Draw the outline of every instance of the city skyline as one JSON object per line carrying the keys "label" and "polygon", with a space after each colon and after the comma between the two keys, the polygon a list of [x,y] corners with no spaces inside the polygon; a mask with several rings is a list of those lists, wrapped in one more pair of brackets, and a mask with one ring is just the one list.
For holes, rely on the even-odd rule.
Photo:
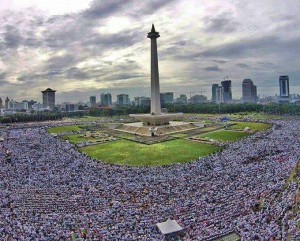
{"label": "city skyline", "polygon": [[149,55],[149,47],[144,32],[148,31],[152,22],[166,36],[158,44],[160,49],[159,56],[160,66],[161,92],[205,90],[204,94],[210,99],[211,85],[222,81],[227,74],[232,81],[232,93],[234,100],[242,97],[241,89],[242,81],[246,78],[252,79],[258,87],[258,95],[265,96],[279,94],[278,83],[278,75],[289,75],[291,87],[294,93],[300,93],[300,78],[299,61],[296,56],[300,49],[300,34],[297,28],[300,21],[297,11],[300,3],[296,1],[257,1],[233,3],[229,1],[185,1],[181,0],[136,2],[115,0],[104,4],[99,1],[85,1],[85,3],[75,3],[65,0],[53,3],[28,1],[4,1],[0,11],[0,43],[0,79],[1,85],[0,96],[10,96],[17,100],[28,99],[41,100],[40,91],[49,87],[57,90],[56,102],[86,100],[90,96],[108,92],[115,96],[122,93],[132,96],[150,96],[149,85],[150,74]]}

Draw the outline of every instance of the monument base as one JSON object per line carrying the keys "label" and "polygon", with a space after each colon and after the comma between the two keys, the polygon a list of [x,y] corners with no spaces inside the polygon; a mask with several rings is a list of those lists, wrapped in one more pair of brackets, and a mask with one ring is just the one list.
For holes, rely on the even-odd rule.
{"label": "monument base", "polygon": [[123,124],[115,128],[115,130],[119,131],[136,135],[145,136],[160,136],[177,133],[192,130],[198,128],[203,128],[204,124],[197,123],[193,123],[174,121],[170,121],[168,124],[156,126],[146,126],[141,122],[129,123]]}
{"label": "monument base", "polygon": [[171,120],[177,119],[183,115],[181,113],[177,113],[171,114],[167,113],[167,114],[154,115],[148,114],[130,114],[130,117],[132,117],[137,120],[141,122],[143,122],[144,126],[158,126],[165,125],[169,124]]}

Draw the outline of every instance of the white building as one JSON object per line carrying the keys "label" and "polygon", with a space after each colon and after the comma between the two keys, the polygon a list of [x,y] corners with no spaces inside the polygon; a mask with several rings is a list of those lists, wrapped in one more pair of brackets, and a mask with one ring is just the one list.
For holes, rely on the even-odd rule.
{"label": "white building", "polygon": [[28,110],[28,102],[19,102],[12,100],[11,99],[8,103],[8,109],[16,111],[27,110]]}

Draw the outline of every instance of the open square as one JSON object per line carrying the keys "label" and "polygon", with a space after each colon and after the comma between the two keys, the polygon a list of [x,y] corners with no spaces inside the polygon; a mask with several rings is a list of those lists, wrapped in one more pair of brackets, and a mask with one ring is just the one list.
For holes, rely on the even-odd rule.
{"label": "open square", "polygon": [[80,149],[83,152],[96,159],[105,161],[105,163],[135,166],[150,166],[167,165],[192,161],[204,156],[211,154],[220,150],[220,147],[207,144],[198,143],[181,139],[175,140],[150,145],[147,145],[125,140],[120,140],[115,142],[85,147]]}

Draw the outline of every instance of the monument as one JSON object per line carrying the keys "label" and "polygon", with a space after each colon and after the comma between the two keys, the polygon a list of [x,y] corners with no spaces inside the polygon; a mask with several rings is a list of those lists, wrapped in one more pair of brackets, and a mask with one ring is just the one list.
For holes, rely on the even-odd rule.
{"label": "monument", "polygon": [[150,114],[135,114],[129,115],[142,122],[147,126],[156,126],[168,124],[172,120],[177,118],[182,114],[162,114],[161,111],[160,95],[159,74],[158,62],[157,45],[157,38],[161,37],[160,36],[158,31],[157,33],[153,23],[151,31],[148,33],[147,37],[151,39],[151,109]]}
{"label": "monument", "polygon": [[157,41],[156,39],[160,37],[159,33],[155,31],[155,28],[153,23],[152,26],[151,32],[148,33],[147,37],[151,39],[151,114],[154,115],[160,115],[161,113],[160,96],[159,75],[158,64],[157,45]]}
{"label": "monument", "polygon": [[183,113],[176,113],[172,114],[168,113],[162,113],[161,110],[160,96],[159,73],[158,63],[157,42],[157,38],[161,37],[160,36],[158,31],[157,33],[153,23],[152,25],[152,29],[146,36],[151,39],[151,110],[149,114],[131,114],[130,116],[140,122],[135,123],[131,123],[123,124],[114,129],[130,133],[147,136],[153,136],[162,135],[194,129],[200,127],[190,123],[183,122],[177,121],[171,121],[178,119]]}

